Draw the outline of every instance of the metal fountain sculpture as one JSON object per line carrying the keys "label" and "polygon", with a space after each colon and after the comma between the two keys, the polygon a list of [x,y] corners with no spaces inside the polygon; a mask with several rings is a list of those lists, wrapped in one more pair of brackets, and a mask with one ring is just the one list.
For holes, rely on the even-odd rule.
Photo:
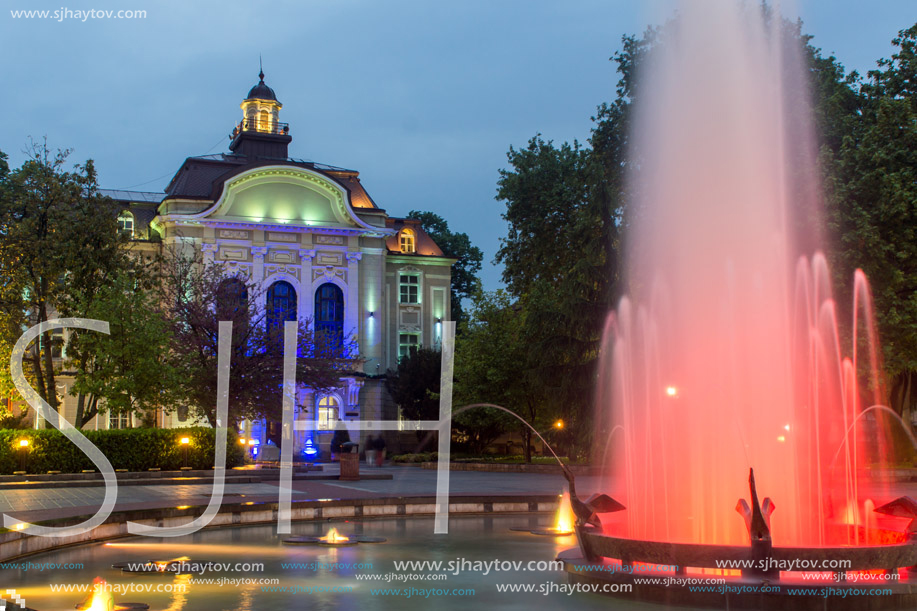
{"label": "metal fountain sculpture", "polygon": [[617,512],[626,509],[624,505],[605,494],[593,494],[584,502],[578,497],[575,487],[575,476],[567,466],[560,462],[563,474],[568,483],[568,489],[572,508],[576,519],[574,526],[580,548],[585,558],[591,562],[599,560],[584,543],[583,530],[589,528],[594,528],[601,532],[602,528],[601,520],[598,514]]}
{"label": "metal fountain sculpture", "polygon": [[[755,567],[767,566],[767,559],[771,557],[773,546],[770,530],[770,517],[776,507],[770,497],[765,497],[763,505],[759,505],[753,468],[749,468],[749,483],[752,506],[750,508],[746,500],[740,498],[736,507],[736,511],[743,516],[749,536],[752,552],[752,558]],[[779,570],[772,568],[752,568],[742,574],[765,576],[779,578]]]}

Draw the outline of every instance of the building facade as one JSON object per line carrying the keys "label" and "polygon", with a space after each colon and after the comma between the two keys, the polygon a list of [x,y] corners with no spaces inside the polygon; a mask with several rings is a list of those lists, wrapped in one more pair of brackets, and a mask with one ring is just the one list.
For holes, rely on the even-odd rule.
{"label": "building facade", "polygon": [[[413,348],[438,346],[444,321],[450,320],[450,284],[453,259],[449,259],[415,220],[391,217],[373,201],[362,184],[357,171],[290,158],[287,150],[292,140],[289,126],[279,121],[282,106],[262,75],[241,104],[242,118],[233,130],[228,153],[187,158],[162,193],[102,191],[123,206],[118,226],[133,237],[133,246],[141,251],[170,248],[198,250],[205,261],[225,266],[227,272],[246,275],[265,289],[263,299],[281,300],[302,319],[310,319],[318,326],[334,325],[355,342],[362,361],[333,392],[319,394],[304,386],[297,389],[296,419],[315,419],[319,433],[298,433],[297,449],[301,449],[310,437],[317,446],[326,446],[338,421],[394,419],[399,415],[384,389],[384,374]],[[159,415],[159,426],[172,427],[195,424],[185,409]],[[270,423],[253,421],[244,435],[266,444]],[[124,427],[131,423],[108,416],[98,417],[94,428]],[[65,397],[64,412],[73,407],[73,397]]]}

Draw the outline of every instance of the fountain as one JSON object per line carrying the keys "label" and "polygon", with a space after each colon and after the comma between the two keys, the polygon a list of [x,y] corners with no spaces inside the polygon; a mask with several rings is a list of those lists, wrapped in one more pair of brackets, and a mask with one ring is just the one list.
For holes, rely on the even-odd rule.
{"label": "fountain", "polygon": [[[759,6],[722,1],[685,3],[644,63],[634,119],[632,191],[635,203],[628,216],[630,294],[608,318],[604,343],[597,420],[608,491],[627,507],[593,528],[577,513],[581,554],[588,560],[612,559],[678,565],[680,573],[712,572],[755,582],[791,579],[792,573],[776,568],[829,559],[851,559],[848,571],[896,571],[917,564],[917,547],[899,518],[914,517],[915,502],[902,498],[875,512],[875,499],[890,497],[884,485],[867,477],[867,467],[890,459],[890,427],[900,425],[886,405],[869,285],[863,272],[856,272],[849,338],[831,289],[831,272],[820,247],[817,174],[803,96],[806,88],[801,54],[782,38],[780,18],[766,18]],[[736,607],[742,601],[727,595],[693,597],[684,591],[647,593],[645,600]],[[917,607],[916,589],[900,584],[882,608]],[[723,571],[726,559],[765,561],[762,570]],[[828,601],[826,608],[861,608],[862,600]],[[751,468],[751,506],[742,498]],[[598,579],[597,575],[573,571],[575,578]],[[810,603],[821,609],[826,601],[812,595]],[[770,496],[759,506],[756,489]]]}
{"label": "fountain", "polygon": [[287,537],[282,540],[285,545],[319,545],[332,547],[351,546],[361,543],[382,543],[387,541],[385,537],[380,537],[360,534],[356,535],[344,535],[338,532],[336,528],[332,527],[323,537],[313,536],[297,536]]}

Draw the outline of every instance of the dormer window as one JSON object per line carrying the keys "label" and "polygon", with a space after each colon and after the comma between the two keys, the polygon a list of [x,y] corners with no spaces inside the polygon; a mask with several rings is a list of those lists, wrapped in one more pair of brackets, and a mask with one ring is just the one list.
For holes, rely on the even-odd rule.
{"label": "dormer window", "polygon": [[412,254],[416,252],[415,237],[413,230],[406,228],[402,230],[400,238],[400,244],[401,252],[407,254]]}
{"label": "dormer window", "polygon": [[133,237],[134,229],[134,216],[128,211],[123,211],[118,218],[118,229],[119,233],[127,235],[129,237]]}

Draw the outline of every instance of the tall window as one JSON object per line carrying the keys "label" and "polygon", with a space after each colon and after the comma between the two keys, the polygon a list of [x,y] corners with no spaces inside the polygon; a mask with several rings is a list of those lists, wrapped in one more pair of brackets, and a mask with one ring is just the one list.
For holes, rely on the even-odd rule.
{"label": "tall window", "polygon": [[297,321],[297,300],[295,290],[292,285],[285,281],[277,281],[269,289],[267,295],[267,327],[269,331],[275,331],[282,334],[283,323],[287,321]]}
{"label": "tall window", "polygon": [[402,253],[406,253],[411,254],[416,252],[415,237],[413,230],[406,228],[402,230],[400,237],[400,245]]}
{"label": "tall window", "polygon": [[238,313],[245,310],[247,305],[247,288],[244,282],[237,278],[229,278],[220,282],[216,299],[217,310],[220,315],[220,320],[234,320]]}
{"label": "tall window", "polygon": [[399,302],[403,304],[415,304],[419,303],[419,276],[412,274],[400,274],[400,295]]}
{"label": "tall window", "polygon": [[336,285],[332,283],[326,283],[319,287],[315,295],[315,323],[316,331],[324,333],[333,347],[340,347],[343,343],[344,301],[342,290]]}
{"label": "tall window", "polygon": [[119,232],[132,238],[134,230],[134,216],[128,211],[122,211],[118,218],[118,228]]}
{"label": "tall window", "polygon": [[338,403],[335,397],[324,397],[319,400],[317,415],[317,428],[320,430],[333,430],[338,419]]}
{"label": "tall window", "polygon": [[419,336],[416,334],[403,334],[399,334],[399,359],[406,357],[415,352],[419,345]]}

